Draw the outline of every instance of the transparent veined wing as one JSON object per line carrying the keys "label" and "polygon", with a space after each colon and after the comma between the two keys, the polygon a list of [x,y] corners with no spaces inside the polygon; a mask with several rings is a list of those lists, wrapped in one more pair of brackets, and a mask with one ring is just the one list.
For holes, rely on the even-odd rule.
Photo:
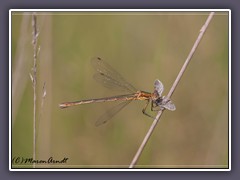
{"label": "transparent veined wing", "polygon": [[157,79],[156,81],[155,79],[154,86],[154,90],[156,90],[157,91],[159,96],[161,97],[163,90],[164,92],[164,87],[161,81]]}
{"label": "transparent veined wing", "polygon": [[128,92],[134,93],[138,90],[137,89],[125,80],[122,75],[121,75],[113,68],[106,62],[99,57],[95,57],[91,59],[91,61],[92,65],[97,72],[94,76],[93,76],[96,81],[100,83],[105,87],[112,89],[115,89]]}
{"label": "transparent veined wing", "polygon": [[102,125],[106,123],[114,117],[112,116],[114,116],[125,107],[133,100],[129,100],[131,101],[127,101],[121,102],[122,103],[115,105],[117,106],[114,106],[106,111],[104,114],[99,117],[95,124],[97,126],[98,126]]}

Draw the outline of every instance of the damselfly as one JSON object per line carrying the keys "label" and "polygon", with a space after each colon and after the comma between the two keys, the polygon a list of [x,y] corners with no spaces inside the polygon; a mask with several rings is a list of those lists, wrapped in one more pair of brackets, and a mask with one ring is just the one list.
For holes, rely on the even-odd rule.
{"label": "damselfly", "polygon": [[59,104],[59,108],[65,108],[83,104],[96,103],[102,102],[123,101],[116,106],[114,106],[110,109],[97,120],[95,125],[98,126],[104,124],[114,116],[118,112],[131,102],[131,101],[136,100],[147,100],[146,104],[142,110],[143,114],[148,115],[146,116],[154,118],[145,111],[150,102],[151,105],[151,111],[156,111],[162,109],[167,109],[173,111],[176,109],[172,101],[168,99],[163,96],[161,96],[164,89],[163,85],[160,80],[155,80],[154,85],[154,89],[153,93],[138,90],[129,83],[115,70],[107,63],[100,58],[96,57],[91,60],[93,66],[97,72],[94,76],[95,80],[99,82],[104,86],[108,88],[116,88],[125,91],[129,92],[130,94],[121,95],[109,97],[94,99],[82,100],[71,102],[66,102]]}

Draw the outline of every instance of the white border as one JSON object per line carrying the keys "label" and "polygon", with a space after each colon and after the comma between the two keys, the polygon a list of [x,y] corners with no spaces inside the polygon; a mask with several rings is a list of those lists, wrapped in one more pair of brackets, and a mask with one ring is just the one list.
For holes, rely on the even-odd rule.
{"label": "white border", "polygon": [[229,97],[228,95],[229,101],[228,103],[229,107],[228,112],[229,118],[229,122],[228,120],[229,126],[229,140],[228,138],[229,142],[229,171],[231,171],[231,59],[232,61],[231,56],[231,36],[232,38],[231,31],[231,10],[229,10],[229,27],[228,29],[229,35],[228,39],[229,37],[229,60],[228,58],[229,62],[229,70],[228,74],[229,78],[228,79],[229,85],[228,89]]}
{"label": "white border", "polygon": [[[10,9],[9,12],[9,89],[11,93],[9,93],[9,170],[12,171],[231,171],[231,10],[229,9]],[[127,169],[129,168],[123,169],[90,169],[92,168],[86,169],[50,169],[52,168],[46,169],[12,169],[11,164],[11,155],[12,149],[11,142],[12,136],[11,138],[12,131],[11,124],[12,116],[11,112],[12,108],[12,98],[11,100],[12,93],[11,84],[12,78],[11,73],[12,75],[11,68],[12,68],[11,63],[12,58],[11,55],[11,20],[11,13],[14,12],[36,12],[40,12],[94,12],[104,12],[102,11],[109,12],[148,12],[146,11],[153,12],[170,12],[168,11],[177,12],[195,12],[193,11],[202,12],[213,12],[211,11],[218,12],[222,11],[230,13],[229,14],[229,69],[229,74],[228,72],[229,80],[228,78],[229,84],[229,97],[228,95],[229,101],[229,110],[228,108],[229,114],[229,151],[229,158],[228,156],[229,164],[229,168],[227,169],[187,169],[151,169]]]}
{"label": "white border", "polygon": [[10,13],[14,11],[17,12],[54,12],[90,12],[88,11],[97,12],[105,12],[103,11],[110,12],[149,12],[185,12],[183,11],[190,12],[195,12],[193,11],[202,12],[210,12],[214,11],[215,12],[219,12],[224,11],[231,12],[231,10],[229,9],[10,9],[9,12]]}

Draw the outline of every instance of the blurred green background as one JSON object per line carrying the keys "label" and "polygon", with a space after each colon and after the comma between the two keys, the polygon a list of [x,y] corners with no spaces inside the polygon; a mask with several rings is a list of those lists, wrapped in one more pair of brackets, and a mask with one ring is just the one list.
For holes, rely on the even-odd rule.
{"label": "blurred green background", "polygon": [[[62,102],[116,95],[123,93],[111,91],[103,87],[92,78],[94,70],[91,66],[90,59],[95,56],[99,56],[112,66],[137,88],[152,93],[154,80],[158,79],[162,81],[165,87],[163,95],[167,94],[190,51],[209,13],[205,12],[65,12],[42,12],[37,14],[37,19],[39,34],[38,44],[40,48],[37,64],[37,159],[42,160],[52,157],[58,161],[65,157],[69,158],[66,164],[48,164],[36,165],[40,167],[90,168],[95,167],[107,168],[118,167],[128,167],[141,143],[152,122],[150,118],[143,115],[141,111],[146,102],[133,102],[120,112],[108,123],[99,127],[94,126],[95,121],[109,108],[117,103],[92,104],[63,109],[58,108],[58,104]],[[151,137],[138,162],[138,167],[183,168],[228,168],[228,52],[228,12],[218,12],[214,16],[203,38],[171,99],[175,104],[177,109],[173,112],[165,111],[162,116],[160,122]],[[11,44],[12,66],[12,157],[18,157],[31,158],[33,153],[33,89],[29,74],[33,65],[33,56],[31,14],[22,12],[12,12]],[[46,86],[46,97],[42,99],[43,87],[44,82]],[[29,165],[15,165],[12,167],[33,167]]]}

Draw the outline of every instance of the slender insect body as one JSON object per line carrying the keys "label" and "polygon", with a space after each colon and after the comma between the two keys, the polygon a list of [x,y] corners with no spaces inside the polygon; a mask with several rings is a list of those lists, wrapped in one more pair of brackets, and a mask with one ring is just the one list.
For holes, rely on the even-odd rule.
{"label": "slender insect body", "polygon": [[72,102],[66,102],[59,104],[59,108],[65,108],[83,104],[96,103],[102,102],[123,101],[118,105],[113,107],[108,111],[100,117],[96,123],[96,127],[97,126],[104,124],[110,119],[118,112],[122,109],[133,100],[145,100],[147,101],[142,111],[144,114],[152,118],[154,117],[145,112],[150,102],[152,112],[160,109],[167,109],[173,111],[176,109],[174,105],[171,100],[167,99],[162,95],[163,90],[164,92],[164,87],[161,81],[157,79],[154,83],[154,89],[153,93],[143,91],[139,91],[129,83],[117,72],[108,64],[101,59],[102,58],[97,57],[97,58],[92,59],[92,66],[96,69],[97,73],[94,75],[94,79],[99,82],[106,87],[112,89],[116,88],[117,89],[129,92],[130,94],[121,95],[103,98],[83,100]]}

